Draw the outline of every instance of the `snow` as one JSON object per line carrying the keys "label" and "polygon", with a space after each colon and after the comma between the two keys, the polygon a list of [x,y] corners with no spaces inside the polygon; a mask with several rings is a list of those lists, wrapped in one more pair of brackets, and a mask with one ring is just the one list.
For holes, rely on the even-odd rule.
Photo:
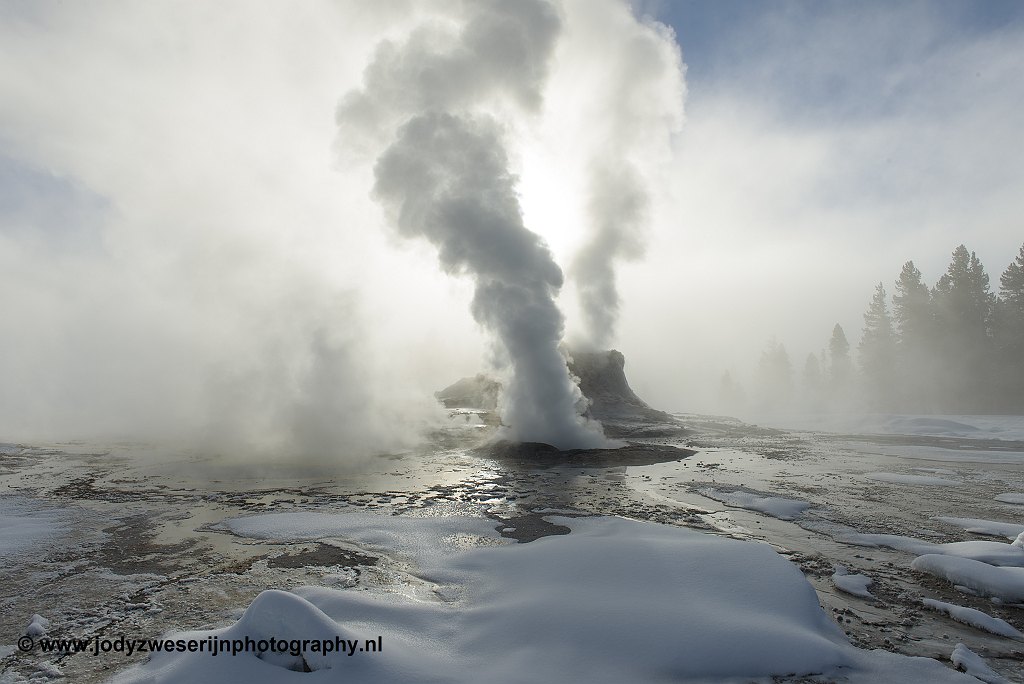
{"label": "snow", "polygon": [[919,557],[910,564],[913,569],[944,578],[956,585],[962,585],[983,595],[997,598],[1007,602],[1024,602],[1024,567],[999,567],[971,559],[935,554],[927,554]]}
{"label": "snow", "polygon": [[1024,493],[1004,493],[994,497],[995,500],[1000,502],[1013,504],[1024,505]]}
{"label": "snow", "polygon": [[810,506],[809,502],[778,497],[767,497],[743,491],[726,492],[712,488],[703,488],[698,491],[704,496],[731,506],[761,512],[783,520],[793,520],[800,517]]}
{"label": "snow", "polygon": [[1024,635],[1011,625],[1002,619],[991,616],[979,610],[926,598],[922,600],[924,605],[940,612],[946,613],[955,620],[994,634],[1018,640],[1024,640]]}
{"label": "snow", "polygon": [[[257,597],[237,622],[223,629],[186,633],[186,637],[325,639],[363,640],[381,638],[382,653],[303,653],[308,673],[298,672],[303,663],[293,655],[261,659],[252,654],[218,657],[197,653],[162,653],[114,678],[116,684],[139,682],[305,683],[345,681],[390,682],[423,681],[508,683],[531,681],[647,682],[812,675],[817,673],[854,682],[971,682],[934,660],[854,648],[819,605],[817,596],[798,568],[765,544],[725,538],[683,528],[611,517],[581,518],[549,517],[551,522],[571,528],[571,534],[545,537],[528,544],[505,544],[436,553],[423,542],[479,532],[492,523],[470,518],[452,519],[298,513],[258,516],[225,521],[234,532],[266,539],[341,536],[394,552],[411,542],[421,563],[415,574],[439,586],[429,601],[380,592],[304,587],[291,592],[269,591]],[[439,596],[459,596],[458,600],[439,601]]]}
{"label": "snow", "polygon": [[877,414],[859,415],[842,413],[747,417],[749,422],[786,429],[823,431],[846,434],[895,434],[1017,441],[1024,441],[1024,417],[1000,415],[911,415]]}
{"label": "snow", "polygon": [[937,554],[966,558],[979,561],[990,565],[1024,567],[1024,549],[1000,542],[978,541],[957,542],[940,544],[897,535],[858,533],[837,535],[837,540],[861,546],[882,546],[911,553],[916,555]]}
{"label": "snow", "polygon": [[946,517],[935,517],[934,519],[962,528],[969,532],[985,535],[996,536],[1003,536],[1011,540],[1015,540],[1019,534],[1024,533],[1024,524],[999,522],[972,518]]}
{"label": "snow", "polygon": [[891,483],[918,485],[924,485],[947,486],[960,484],[959,480],[952,480],[938,477],[884,472],[871,472],[864,475],[867,479]]}
{"label": "snow", "polygon": [[31,619],[29,624],[26,628],[24,633],[29,636],[36,637],[46,634],[51,625],[49,620],[38,614],[34,614]]}
{"label": "snow", "polygon": [[44,507],[38,502],[28,497],[0,495],[0,557],[17,554],[38,546],[43,542],[67,532],[69,523],[67,512],[60,509]]}
{"label": "snow", "polygon": [[904,459],[959,463],[1024,464],[1024,451],[1013,448],[976,448],[924,446],[908,444],[887,444],[883,446],[855,441],[841,442],[843,447],[852,451],[875,455],[880,454]]}
{"label": "snow", "polygon": [[961,669],[986,684],[1006,684],[1007,680],[992,670],[982,658],[967,647],[962,643],[957,643],[951,655],[951,660],[956,668]]}
{"label": "snow", "polygon": [[873,583],[873,579],[861,574],[850,574],[844,566],[838,565],[835,569],[832,579],[833,583],[839,590],[852,595],[865,598],[874,599],[875,597],[868,591],[868,587]]}

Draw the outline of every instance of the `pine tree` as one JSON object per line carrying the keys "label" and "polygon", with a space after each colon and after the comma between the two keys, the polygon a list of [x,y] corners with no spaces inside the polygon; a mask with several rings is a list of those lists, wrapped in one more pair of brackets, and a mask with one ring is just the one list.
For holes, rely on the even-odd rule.
{"label": "pine tree", "polygon": [[833,389],[837,391],[844,391],[848,386],[852,372],[852,364],[849,354],[850,346],[843,329],[838,323],[834,326],[829,345],[831,363],[830,368],[830,379]]}
{"label": "pine tree", "polygon": [[1000,276],[1000,294],[994,308],[993,321],[993,337],[995,349],[996,381],[1000,409],[1018,412],[1024,411],[1024,245],[1017,257]]}
{"label": "pine tree", "polygon": [[971,412],[991,407],[993,403],[991,384],[993,379],[991,339],[989,335],[994,298],[989,289],[989,278],[976,254],[960,244],[954,251],[947,271],[938,281],[933,292],[936,316],[939,367],[941,371],[939,390],[944,410]]}
{"label": "pine tree", "polygon": [[1007,268],[1000,277],[1000,296],[1002,300],[1008,303],[1020,312],[1024,314],[1024,245],[1022,245],[1017,257]]}
{"label": "pine tree", "polygon": [[761,354],[757,372],[760,400],[763,407],[772,409],[787,408],[792,400],[793,390],[793,373],[792,366],[788,353],[783,345],[773,337]]}
{"label": "pine tree", "polygon": [[886,303],[886,293],[882,283],[878,283],[867,312],[864,314],[865,326],[858,349],[861,367],[869,397],[875,406],[887,410],[893,407],[892,391],[895,362],[895,335],[892,321]]}
{"label": "pine tree", "polygon": [[824,400],[824,382],[821,365],[816,354],[810,352],[805,361],[802,376],[802,406],[807,410],[818,412],[822,411]]}
{"label": "pine tree", "polygon": [[908,261],[903,266],[896,284],[893,299],[893,317],[896,329],[895,372],[897,386],[894,391],[895,408],[908,412],[928,412],[937,408],[935,387],[936,367],[935,320],[934,309],[930,291],[922,279],[922,275],[912,261]]}
{"label": "pine tree", "polygon": [[822,377],[821,366],[816,355],[811,352],[805,361],[802,380],[806,392],[809,394],[820,392],[822,388]]}
{"label": "pine tree", "polygon": [[893,297],[893,317],[895,321],[899,344],[914,347],[922,344],[931,333],[933,319],[930,292],[922,280],[922,275],[911,260],[904,264],[899,278],[896,282],[896,292]]}
{"label": "pine tree", "polygon": [[962,243],[952,253],[953,258],[946,272],[938,281],[935,288],[936,309],[941,323],[947,327],[947,332],[957,335],[979,338],[986,334],[991,312],[993,297],[989,290],[989,278],[975,253],[969,252]]}
{"label": "pine tree", "polygon": [[720,378],[719,389],[719,408],[724,411],[733,411],[744,408],[744,393],[742,387],[734,379],[730,371],[726,370]]}

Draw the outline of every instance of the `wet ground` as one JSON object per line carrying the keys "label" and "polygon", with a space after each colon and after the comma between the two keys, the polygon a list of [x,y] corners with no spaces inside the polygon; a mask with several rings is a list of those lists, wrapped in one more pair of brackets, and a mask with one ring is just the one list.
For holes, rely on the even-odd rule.
{"label": "wet ground", "polygon": [[[985,538],[933,519],[947,515],[1024,523],[1024,507],[993,500],[1001,492],[1024,492],[1024,444],[1003,441],[825,434],[764,429],[727,419],[681,416],[690,432],[636,430],[622,459],[584,453],[558,458],[534,450],[478,449],[471,429],[436,436],[432,448],[374,459],[357,474],[324,466],[229,464],[201,455],[158,451],[149,446],[10,445],[0,450],[0,495],[20,516],[49,520],[50,533],[0,559],[3,582],[0,597],[0,682],[41,681],[63,676],[73,682],[97,682],[144,656],[20,653],[14,645],[36,613],[50,620],[49,637],[155,637],[172,630],[207,628],[230,623],[261,590],[315,584],[351,589],[385,587],[413,594],[429,590],[407,563],[337,539],[306,543],[267,543],[233,536],[217,523],[239,515],[299,510],[330,512],[370,508],[396,514],[486,516],[504,536],[524,542],[569,531],[544,519],[548,515],[617,515],[768,542],[798,565],[817,591],[822,604],[857,645],[947,660],[955,644],[962,641],[1010,681],[1024,682],[1024,643],[985,633],[921,606],[923,596],[979,609],[1024,630],[1024,606],[997,604],[910,569],[911,554],[883,548],[868,548],[837,541],[837,529],[895,534],[942,542]],[[748,493],[806,501],[811,507],[793,521],[726,505],[706,496],[710,491]],[[837,563],[873,578],[874,601],[838,592],[830,578]],[[945,486],[884,482],[864,477],[876,472],[929,476],[956,482]]]}

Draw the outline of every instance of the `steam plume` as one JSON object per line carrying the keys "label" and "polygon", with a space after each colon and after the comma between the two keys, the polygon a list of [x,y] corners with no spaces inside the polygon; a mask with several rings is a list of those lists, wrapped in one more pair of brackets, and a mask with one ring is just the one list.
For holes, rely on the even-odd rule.
{"label": "steam plume", "polygon": [[685,90],[682,57],[670,28],[648,19],[638,21],[624,4],[602,0],[603,8],[596,8],[593,2],[566,1],[570,19],[576,19],[582,34],[593,34],[581,44],[591,50],[599,35],[616,37],[602,42],[603,64],[609,65],[587,90],[592,100],[584,105],[587,111],[600,113],[586,124],[594,149],[600,150],[592,154],[586,171],[588,194],[586,213],[590,228],[588,238],[577,253],[569,272],[576,284],[584,320],[583,344],[604,350],[614,342],[620,302],[616,278],[616,262],[642,257],[644,250],[644,232],[649,219],[651,178],[670,149],[670,135],[680,129]]}
{"label": "steam plume", "polygon": [[383,42],[365,73],[365,88],[344,98],[337,114],[344,144],[355,131],[370,148],[387,140],[375,166],[374,196],[384,205],[402,237],[423,237],[437,247],[441,266],[447,273],[470,275],[476,284],[471,313],[495,337],[512,370],[502,400],[501,413],[508,438],[520,441],[541,441],[563,448],[606,446],[598,424],[584,420],[577,411],[583,397],[571,379],[558,345],[563,333],[563,318],[554,301],[564,279],[544,241],[525,227],[506,150],[505,135],[496,113],[508,107],[537,109],[549,59],[561,27],[552,5],[540,0],[488,1],[459,4],[459,14],[419,24],[403,43]]}

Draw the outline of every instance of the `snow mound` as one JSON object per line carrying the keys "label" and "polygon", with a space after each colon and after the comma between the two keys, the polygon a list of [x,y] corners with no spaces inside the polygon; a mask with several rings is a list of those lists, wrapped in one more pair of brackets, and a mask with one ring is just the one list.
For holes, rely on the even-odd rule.
{"label": "snow mound", "polygon": [[[303,673],[297,660],[277,662],[247,654],[219,658],[200,653],[161,654],[113,679],[116,684],[159,682],[274,684],[356,681],[381,683],[415,681],[461,683],[485,681],[497,684],[548,681],[626,682],[703,681],[820,674],[853,682],[969,682],[968,678],[931,659],[856,650],[821,608],[814,591],[798,568],[764,544],[728,539],[677,527],[605,517],[588,519],[551,517],[549,521],[572,528],[570,534],[542,538],[528,544],[483,547],[443,554],[426,554],[419,575],[442,586],[456,581],[462,588],[456,601],[416,600],[393,594],[311,587],[261,594],[237,623],[223,630],[189,633],[196,639],[220,634],[225,638],[332,639],[378,639],[383,646],[379,653],[303,653]],[[256,515],[233,526],[274,536],[274,528],[294,526],[302,520]],[[306,519],[302,529],[336,534],[343,525]],[[378,523],[399,521],[375,515]]]}
{"label": "snow mound", "polygon": [[809,502],[778,497],[762,496],[753,493],[741,491],[728,492],[711,488],[702,488],[698,490],[701,495],[734,507],[757,511],[784,520],[793,520],[799,518],[810,506]]}
{"label": "snow mound", "polygon": [[873,583],[873,579],[861,574],[850,574],[844,566],[840,565],[835,567],[835,571],[832,577],[832,582],[837,589],[846,593],[863,598],[874,599],[874,595],[868,591],[868,587]]}
{"label": "snow mound", "polygon": [[945,523],[960,527],[971,533],[994,536],[1002,536],[1012,540],[1016,539],[1019,534],[1024,533],[1024,524],[1009,523],[970,518],[948,517],[935,517],[935,519]]}
{"label": "snow mound", "polygon": [[1007,680],[991,669],[981,657],[972,651],[962,643],[957,643],[951,655],[951,660],[955,667],[964,671],[979,680],[988,684],[1008,684]]}
{"label": "snow mound", "polygon": [[954,584],[965,586],[986,596],[995,597],[1007,602],[1024,602],[1024,567],[997,567],[976,560],[935,554],[927,554],[919,557],[910,564],[913,569],[931,574],[946,579]]}
{"label": "snow mound", "polygon": [[955,620],[974,627],[997,635],[1019,640],[1024,640],[1024,635],[1011,625],[1002,619],[991,616],[979,610],[926,598],[922,600],[924,605],[937,611],[945,613]]}
{"label": "snow mound", "polygon": [[881,546],[919,555],[936,554],[966,558],[997,566],[1024,567],[1024,548],[1000,542],[982,541],[971,541],[940,544],[898,535],[859,533],[848,533],[835,536],[836,540],[857,545],[874,547]]}
{"label": "snow mound", "polygon": [[931,476],[916,475],[884,472],[874,472],[863,475],[868,479],[890,483],[917,485],[944,486],[948,486],[960,484],[960,480],[954,480]]}
{"label": "snow mound", "polygon": [[24,633],[29,636],[34,637],[38,637],[46,634],[51,625],[50,621],[44,617],[38,614],[33,614],[29,624],[26,628]]}
{"label": "snow mound", "polygon": [[891,416],[879,426],[884,426],[884,432],[902,434],[950,436],[973,436],[982,431],[979,427],[967,423],[962,420],[956,420],[949,418],[922,416]]}

